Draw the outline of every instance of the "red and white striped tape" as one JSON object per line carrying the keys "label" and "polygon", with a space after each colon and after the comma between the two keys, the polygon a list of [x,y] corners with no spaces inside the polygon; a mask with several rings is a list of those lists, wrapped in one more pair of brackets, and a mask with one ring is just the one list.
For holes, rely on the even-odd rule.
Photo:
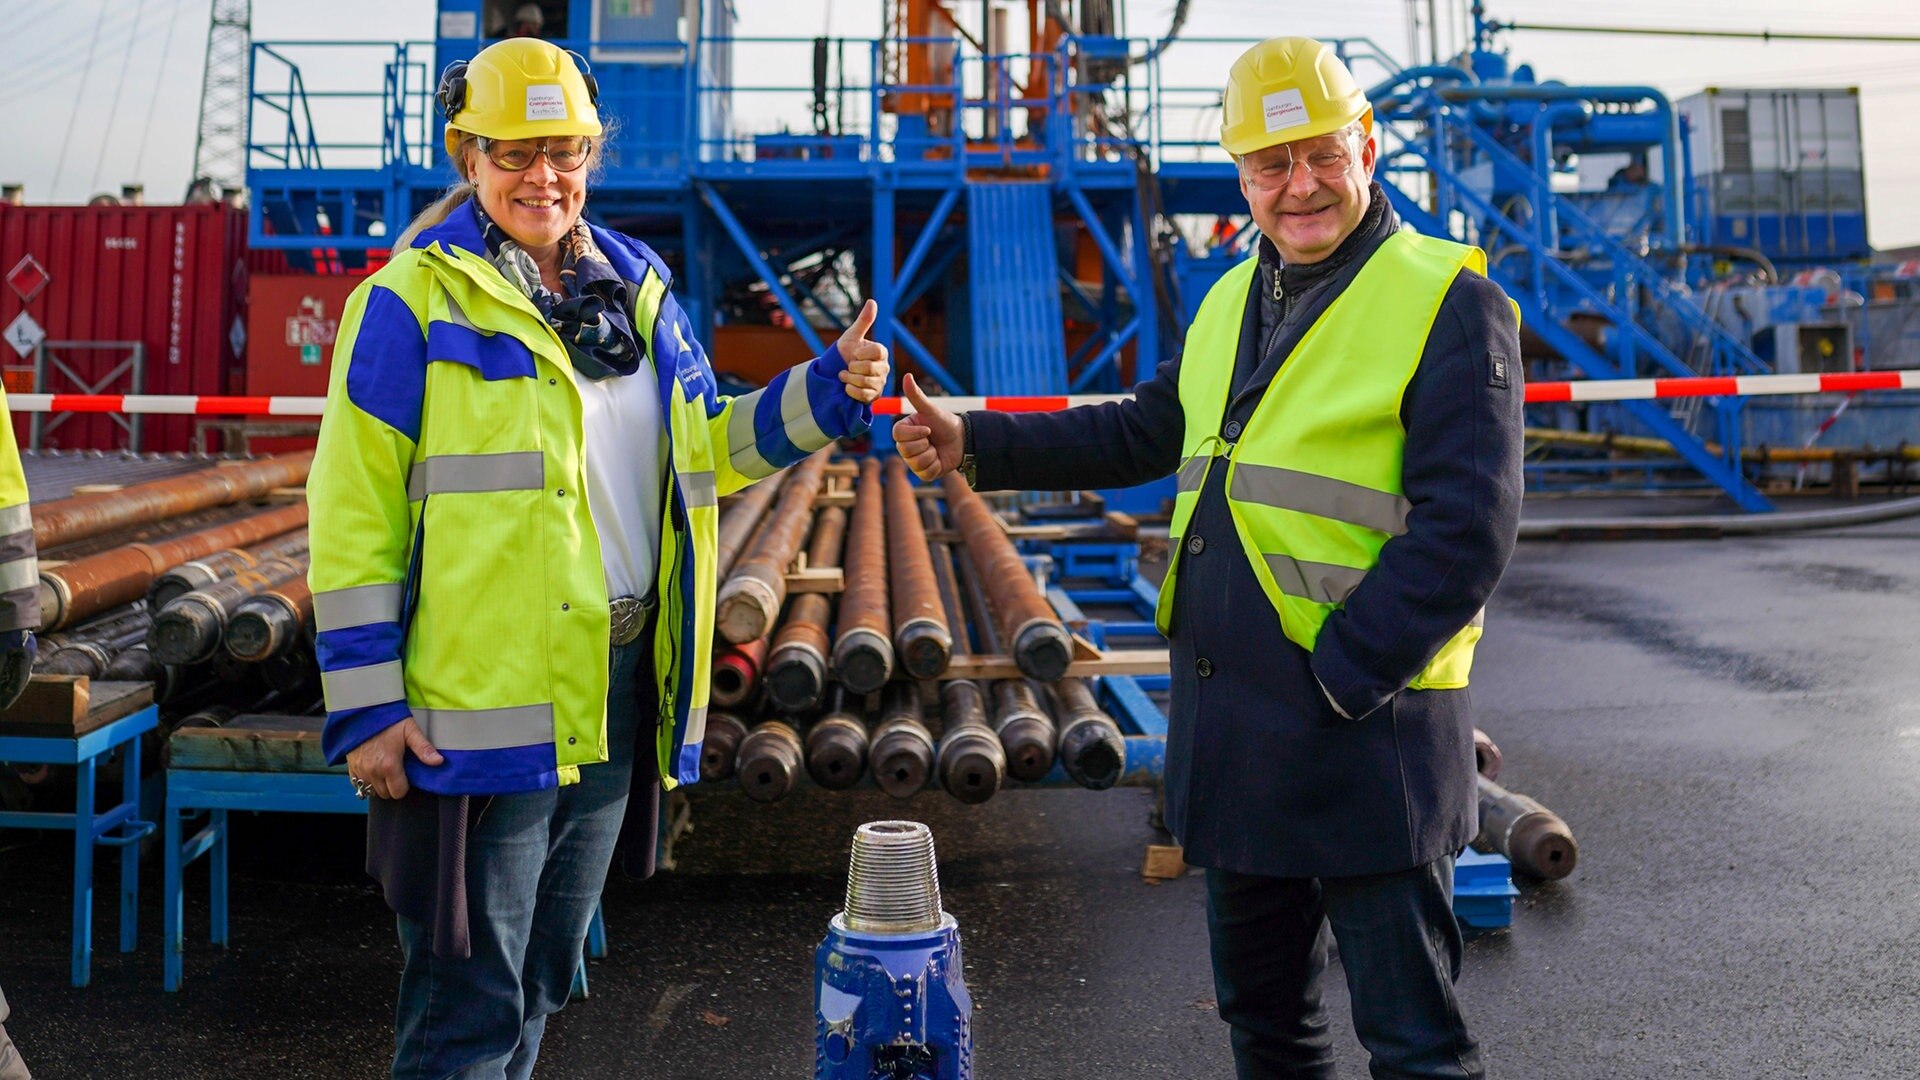
{"label": "red and white striped tape", "polygon": [[[1920,369],[1832,374],[1792,374],[1654,379],[1586,380],[1527,384],[1524,397],[1528,403],[1647,400],[1693,397],[1760,396],[1887,390],[1920,390]],[[323,413],[324,397],[238,397],[133,395],[18,394],[7,399],[14,412],[109,413],[161,415],[316,417]],[[1081,405],[1127,400],[1130,394],[1010,396],[950,396],[937,399],[943,406],[957,411],[1048,412]],[[874,402],[874,414],[899,416],[909,411],[902,398],[890,397]]]}

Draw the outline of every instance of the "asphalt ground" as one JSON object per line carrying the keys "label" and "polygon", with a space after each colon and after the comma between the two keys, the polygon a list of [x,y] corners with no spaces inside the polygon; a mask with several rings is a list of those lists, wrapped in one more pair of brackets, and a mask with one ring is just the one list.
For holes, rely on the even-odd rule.
{"label": "asphalt ground", "polygon": [[[1490,611],[1473,683],[1480,721],[1506,751],[1504,782],[1562,813],[1580,838],[1580,868],[1564,883],[1524,885],[1511,930],[1472,938],[1459,989],[1496,1077],[1909,1077],[1920,1067],[1920,663],[1920,521],[1778,538],[1524,545]],[[937,835],[946,905],[959,919],[975,1009],[977,1075],[989,1077],[1229,1077],[1226,1031],[1214,1013],[1199,874],[1154,886],[1138,876],[1152,805],[1148,792],[1013,791],[972,809],[931,793],[902,805],[874,792],[809,797],[761,808],[734,796],[700,800],[677,872],[646,883],[615,882],[605,899],[612,955],[590,964],[591,994],[549,1025],[541,1077],[803,1077],[811,1066],[811,955],[840,899],[848,837],[860,821],[904,815],[929,822]],[[386,1067],[398,957],[390,914],[360,874],[358,821],[273,815],[245,821],[237,833],[230,949],[208,946],[203,873],[192,873],[184,990],[161,993],[157,862],[145,869],[141,949],[117,954],[108,893],[98,900],[93,986],[67,986],[68,846],[58,834],[0,833],[0,981],[15,1012],[9,1027],[37,1077],[373,1077]],[[1365,1076],[1336,971],[1327,992],[1345,1077]]]}

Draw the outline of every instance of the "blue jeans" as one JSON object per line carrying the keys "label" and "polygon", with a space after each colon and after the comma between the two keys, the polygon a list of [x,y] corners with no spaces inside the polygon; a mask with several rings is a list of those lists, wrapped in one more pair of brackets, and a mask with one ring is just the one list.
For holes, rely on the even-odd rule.
{"label": "blue jeans", "polygon": [[1329,958],[1329,927],[1346,974],[1356,1035],[1370,1054],[1369,1073],[1377,1080],[1416,1078],[1483,1079],[1485,1072],[1478,1046],[1466,1029],[1453,989],[1463,955],[1463,935],[1451,911],[1453,857],[1445,857],[1407,871],[1354,877],[1270,878],[1211,869],[1207,871],[1209,927],[1219,1014],[1229,1024],[1237,1074],[1241,1080],[1330,1080],[1335,1075],[1328,1022],[1321,1001],[1321,983]]}
{"label": "blue jeans", "polygon": [[433,957],[428,928],[402,915],[398,919],[404,966],[397,1013],[394,1080],[528,1078],[533,1069],[547,1017],[567,1003],[590,920],[605,883],[628,800],[641,721],[641,693],[651,698],[650,634],[612,652],[608,706],[610,761],[581,767],[581,782],[554,790],[492,797],[479,806],[468,829],[466,865],[471,956],[463,961]]}

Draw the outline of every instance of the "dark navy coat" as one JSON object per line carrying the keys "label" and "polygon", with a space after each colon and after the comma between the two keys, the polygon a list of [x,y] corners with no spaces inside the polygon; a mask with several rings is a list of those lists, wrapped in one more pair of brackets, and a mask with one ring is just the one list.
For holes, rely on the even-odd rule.
{"label": "dark navy coat", "polygon": [[[1516,319],[1506,296],[1483,276],[1463,269],[1447,293],[1401,407],[1407,433],[1402,486],[1412,506],[1405,534],[1392,538],[1347,604],[1327,620],[1312,654],[1286,639],[1233,528],[1224,491],[1225,469],[1211,470],[1180,552],[1171,627],[1172,684],[1164,816],[1190,864],[1277,877],[1343,876],[1404,870],[1463,848],[1478,830],[1468,690],[1405,690],[1440,648],[1486,604],[1510,557],[1516,538],[1522,487],[1522,392]],[[1170,359],[1126,401],[1046,414],[969,414],[980,489],[1052,490],[1128,486],[1164,477],[1178,469],[1185,425],[1177,389],[1181,362],[1225,362],[1213,356]],[[1376,186],[1367,218],[1333,255],[1319,264],[1283,267],[1265,240],[1246,308],[1222,436],[1236,439],[1273,376],[1305,331],[1399,224]]]}

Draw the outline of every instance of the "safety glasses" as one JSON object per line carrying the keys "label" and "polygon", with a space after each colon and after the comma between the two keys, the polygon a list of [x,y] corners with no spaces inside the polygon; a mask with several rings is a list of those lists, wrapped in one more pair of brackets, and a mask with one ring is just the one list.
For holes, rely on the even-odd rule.
{"label": "safety glasses", "polygon": [[1288,184],[1296,166],[1302,165],[1318,180],[1331,181],[1343,178],[1355,160],[1352,141],[1347,135],[1341,134],[1303,146],[1288,146],[1256,163],[1250,158],[1240,161],[1240,174],[1250,186],[1265,192],[1279,191]]}
{"label": "safety glasses", "polygon": [[553,169],[561,173],[572,173],[585,165],[591,155],[592,139],[584,136],[563,136],[539,140],[493,140],[482,137],[477,140],[479,148],[495,166],[508,171],[519,172],[530,168],[539,156],[544,155]]}

